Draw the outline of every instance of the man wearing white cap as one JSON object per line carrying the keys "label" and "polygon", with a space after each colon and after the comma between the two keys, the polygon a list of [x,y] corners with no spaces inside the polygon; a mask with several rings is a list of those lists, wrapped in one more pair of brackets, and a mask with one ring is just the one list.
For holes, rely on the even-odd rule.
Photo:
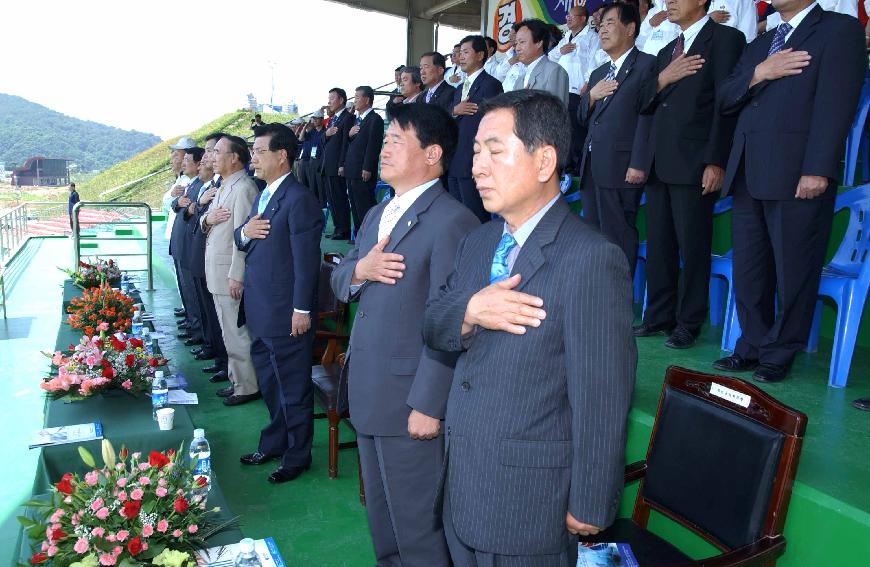
{"label": "man wearing white cap", "polygon": [[306,184],[315,194],[318,198],[322,209],[327,209],[327,200],[324,180],[320,173],[323,141],[323,124],[324,114],[321,109],[312,114],[305,128],[303,135],[303,141],[308,147],[309,160],[307,174],[308,175]]}

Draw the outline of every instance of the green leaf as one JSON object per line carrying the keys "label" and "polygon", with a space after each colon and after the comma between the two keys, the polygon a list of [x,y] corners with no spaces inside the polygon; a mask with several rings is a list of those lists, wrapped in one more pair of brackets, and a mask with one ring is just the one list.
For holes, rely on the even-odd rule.
{"label": "green leaf", "polygon": [[32,526],[37,523],[32,519],[26,516],[18,515],[17,519],[20,524],[26,528]]}
{"label": "green leaf", "polygon": [[81,444],[78,448],[79,454],[83,462],[88,466],[92,468],[96,468],[96,463],[94,458],[92,454]]}
{"label": "green leaf", "polygon": [[47,500],[32,499],[27,501],[23,504],[24,507],[35,508],[48,508],[52,506],[51,501]]}

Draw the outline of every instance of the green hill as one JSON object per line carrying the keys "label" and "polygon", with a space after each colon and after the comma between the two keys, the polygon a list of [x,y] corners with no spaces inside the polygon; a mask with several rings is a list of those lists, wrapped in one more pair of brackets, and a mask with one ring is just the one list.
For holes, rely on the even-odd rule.
{"label": "green hill", "polygon": [[[162,196],[169,187],[173,177],[169,169],[170,145],[176,142],[178,137],[158,144],[122,162],[118,163],[86,182],[82,183],[79,187],[83,200],[114,201],[139,201],[149,203],[156,211],[160,206]],[[224,115],[187,134],[199,142],[212,132],[220,131],[245,137],[250,135],[250,112],[236,111]],[[289,119],[289,115],[262,113],[265,122],[283,122]]]}
{"label": "green hill", "polygon": [[83,171],[102,170],[160,142],[160,138],[152,134],[130,131],[70,117],[19,97],[0,93],[0,161],[5,162],[7,168],[22,165],[27,158],[38,156],[71,159]]}

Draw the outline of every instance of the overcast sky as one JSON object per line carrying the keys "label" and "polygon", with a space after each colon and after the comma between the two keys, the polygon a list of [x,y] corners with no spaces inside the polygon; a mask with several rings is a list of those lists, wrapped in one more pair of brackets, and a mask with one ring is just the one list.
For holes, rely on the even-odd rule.
{"label": "overcast sky", "polygon": [[[361,84],[380,85],[392,80],[392,70],[404,61],[406,46],[406,20],[320,0],[266,0],[255,2],[153,0],[144,2],[46,0],[41,2],[12,0],[3,4],[3,30],[0,34],[0,92],[17,95],[73,117],[153,133],[165,138],[187,133],[222,114],[245,106],[247,93],[253,93],[261,103],[269,103],[272,73],[269,62],[274,63],[274,103],[279,106],[295,100],[301,112],[309,112],[326,103],[327,89],[338,85],[349,91]],[[465,32],[441,26],[438,48],[446,54]]]}

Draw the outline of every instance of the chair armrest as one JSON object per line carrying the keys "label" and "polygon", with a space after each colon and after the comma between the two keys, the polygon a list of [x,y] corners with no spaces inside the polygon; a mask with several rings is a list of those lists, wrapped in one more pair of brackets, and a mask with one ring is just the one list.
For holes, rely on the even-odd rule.
{"label": "chair armrest", "polygon": [[318,330],[315,334],[315,339],[328,340],[349,340],[350,336],[343,334],[325,330]]}
{"label": "chair armrest", "polygon": [[760,567],[770,564],[785,551],[786,539],[781,535],[770,537],[765,537],[747,546],[730,551],[721,555],[689,563],[680,564],[681,567]]}
{"label": "chair armrest", "polygon": [[627,484],[642,479],[645,475],[647,468],[646,460],[641,460],[625,466],[624,479],[624,483]]}

